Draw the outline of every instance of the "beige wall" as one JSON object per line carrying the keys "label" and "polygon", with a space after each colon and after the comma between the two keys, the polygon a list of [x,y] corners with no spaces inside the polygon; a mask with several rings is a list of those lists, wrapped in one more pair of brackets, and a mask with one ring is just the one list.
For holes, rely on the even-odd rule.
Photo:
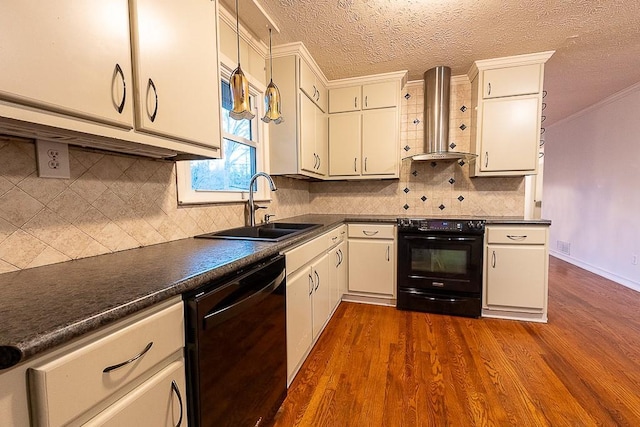
{"label": "beige wall", "polygon": [[[522,216],[524,212],[524,178],[469,178],[469,165],[460,165],[454,162],[437,162],[434,167],[431,162],[413,162],[406,160],[401,162],[400,180],[328,182],[310,184],[311,211],[315,213],[384,214],[403,216],[451,216],[468,215],[491,216]],[[402,103],[401,143],[399,148],[401,157],[420,152],[423,138],[423,83],[411,81],[404,89]],[[455,151],[469,152],[470,144],[470,83],[465,79],[454,78],[451,85],[450,126],[450,141],[456,144]],[[460,110],[465,105],[465,112]],[[411,147],[408,152],[404,147]]]}
{"label": "beige wall", "polygon": [[[0,273],[176,240],[211,231],[244,225],[244,203],[181,207],[177,206],[175,170],[174,163],[83,150],[70,146],[71,180],[37,178],[35,144],[31,141],[0,136]],[[278,187],[267,212],[276,214],[281,218],[306,213],[308,208],[308,183],[278,177],[276,181]]]}

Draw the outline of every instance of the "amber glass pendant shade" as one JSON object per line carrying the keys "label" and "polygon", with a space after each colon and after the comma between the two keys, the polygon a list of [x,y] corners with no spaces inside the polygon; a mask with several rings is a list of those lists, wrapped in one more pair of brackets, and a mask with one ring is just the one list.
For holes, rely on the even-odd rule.
{"label": "amber glass pendant shade", "polygon": [[245,119],[250,120],[256,116],[251,111],[249,99],[249,86],[248,81],[241,68],[239,63],[238,66],[232,73],[230,77],[230,84],[232,99],[232,110],[229,111],[229,115],[232,119],[237,120]]}
{"label": "amber glass pendant shade", "polygon": [[270,73],[271,75],[270,82],[266,89],[264,97],[265,103],[265,114],[262,120],[266,123],[273,121],[276,125],[282,123],[284,120],[281,113],[281,99],[279,90],[273,82],[273,76],[271,38],[271,29],[269,29],[269,37],[270,67]]}
{"label": "amber glass pendant shade", "polygon": [[251,113],[251,109],[249,95],[249,83],[240,66],[240,44],[239,23],[238,0],[236,0],[236,23],[237,45],[237,52],[238,66],[232,73],[230,77],[230,83],[232,103],[232,108],[229,112],[229,117],[235,120],[240,120],[245,119],[250,120],[254,118],[255,114]]}

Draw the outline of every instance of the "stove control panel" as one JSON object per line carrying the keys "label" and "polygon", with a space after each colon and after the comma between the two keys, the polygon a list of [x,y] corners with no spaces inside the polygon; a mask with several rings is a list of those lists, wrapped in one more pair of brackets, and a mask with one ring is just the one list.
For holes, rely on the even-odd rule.
{"label": "stove control panel", "polygon": [[406,232],[454,232],[480,234],[484,233],[485,224],[485,220],[439,219],[410,218],[398,218],[397,221],[398,230]]}

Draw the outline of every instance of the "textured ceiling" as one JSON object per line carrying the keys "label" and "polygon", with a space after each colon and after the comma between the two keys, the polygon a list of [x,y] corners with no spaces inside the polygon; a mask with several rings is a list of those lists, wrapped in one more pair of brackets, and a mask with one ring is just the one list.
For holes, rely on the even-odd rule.
{"label": "textured ceiling", "polygon": [[[453,75],[466,74],[473,61],[540,51],[555,50],[545,69],[545,88],[548,92],[546,115],[549,124],[568,116],[640,80],[640,0],[523,0],[519,1],[493,0],[253,0],[261,6],[279,27],[281,33],[273,36],[273,45],[302,40],[329,80],[407,69],[411,80],[419,80],[427,69],[440,65],[451,66]],[[244,22],[258,33],[265,31],[257,23]]]}

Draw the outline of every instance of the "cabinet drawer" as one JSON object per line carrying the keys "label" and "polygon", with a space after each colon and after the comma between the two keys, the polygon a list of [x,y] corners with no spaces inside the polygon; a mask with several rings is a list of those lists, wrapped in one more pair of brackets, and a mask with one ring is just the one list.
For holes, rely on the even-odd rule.
{"label": "cabinet drawer", "polygon": [[348,224],[348,238],[361,238],[384,239],[394,239],[395,235],[395,225],[379,224]]}
{"label": "cabinet drawer", "polygon": [[[182,348],[184,344],[183,304],[180,302],[136,322],[48,363],[29,369],[29,381],[31,392],[31,399],[37,425],[56,426],[66,424],[106,398],[130,384],[153,367]],[[142,355],[130,363],[123,364],[141,354]]]}
{"label": "cabinet drawer", "polygon": [[327,239],[328,246],[326,247],[330,248],[336,245],[345,240],[346,234],[346,226],[342,225],[342,226],[336,228],[332,230],[325,235]]}
{"label": "cabinet drawer", "polygon": [[541,88],[541,81],[542,65],[537,64],[520,66],[486,70],[483,73],[484,82],[483,93],[483,99],[492,98],[539,93]]}
{"label": "cabinet drawer", "polygon": [[186,391],[184,369],[184,364],[181,359],[172,363],[134,390],[83,425],[89,427],[97,426],[132,427],[147,425],[152,426],[186,426]]}
{"label": "cabinet drawer", "polygon": [[327,239],[327,235],[324,234],[289,251],[285,252],[286,271],[288,275],[294,272],[306,264],[307,264],[314,258],[328,250],[330,246]]}
{"label": "cabinet drawer", "polygon": [[505,244],[524,244],[528,245],[533,244],[545,244],[546,242],[547,228],[537,227],[493,227],[489,226],[486,228],[487,238],[487,243],[492,244],[498,243]]}

